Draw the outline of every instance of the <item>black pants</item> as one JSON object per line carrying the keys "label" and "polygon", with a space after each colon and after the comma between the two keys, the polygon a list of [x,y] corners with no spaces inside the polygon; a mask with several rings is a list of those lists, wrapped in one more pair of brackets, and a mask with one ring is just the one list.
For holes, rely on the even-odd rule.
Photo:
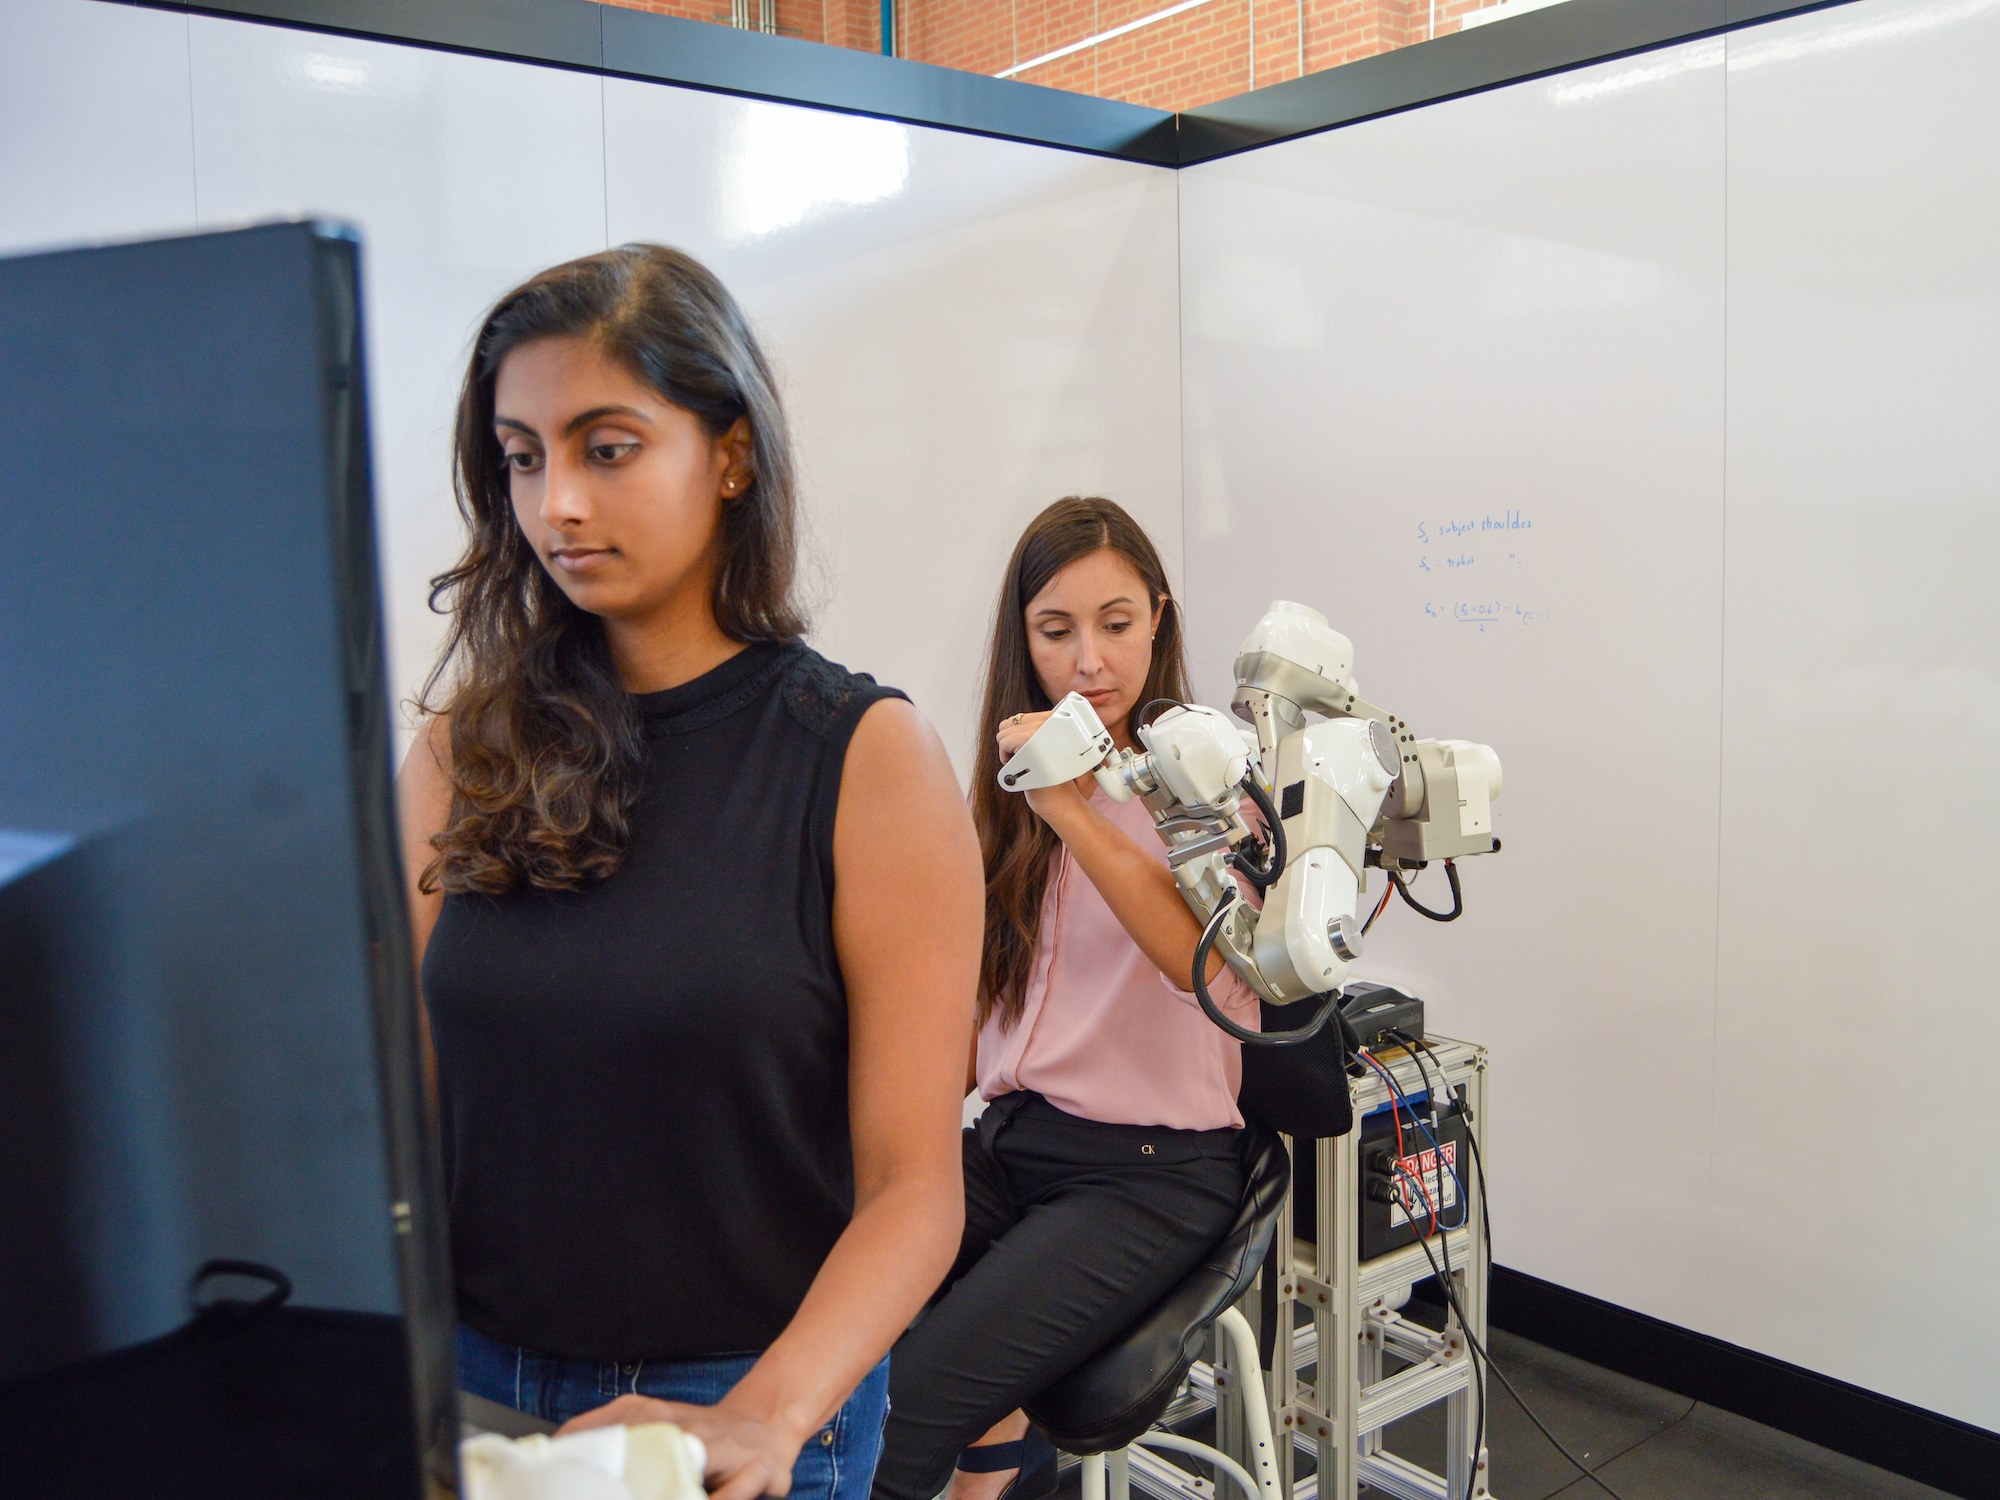
{"label": "black pants", "polygon": [[1003,1417],[1051,1385],[1147,1312],[1196,1268],[1234,1221],[1243,1186],[1234,1130],[1193,1131],[1103,1124],[1068,1115],[1035,1094],[1020,1092],[996,1099],[964,1137],[966,1224],[960,1253],[938,1297],[891,1351],[891,1413],[871,1500],[931,1500],[946,1483],[958,1454]]}

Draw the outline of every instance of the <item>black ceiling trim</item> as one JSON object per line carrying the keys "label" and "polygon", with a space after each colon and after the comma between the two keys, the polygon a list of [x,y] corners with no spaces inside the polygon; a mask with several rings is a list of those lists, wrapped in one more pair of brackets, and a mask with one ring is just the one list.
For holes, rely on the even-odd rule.
{"label": "black ceiling trim", "polygon": [[895,58],[580,0],[110,0],[551,65],[907,122],[1171,167],[1185,166],[1438,102],[1848,0],[1579,0],[1366,58],[1180,114]]}
{"label": "black ceiling trim", "polygon": [[865,114],[1171,166],[1176,164],[1174,116],[1165,111],[798,39],[766,36],[705,22],[677,20],[606,4],[603,14],[603,68],[610,73]]}
{"label": "black ceiling trim", "polygon": [[869,53],[579,0],[111,0],[557,66],[907,122],[1170,167],[1187,166],[1373,118],[1849,0],[1575,0],[1308,75],[1177,115],[1165,111]]}
{"label": "black ceiling trim", "polygon": [[590,71],[602,70],[601,7],[592,0],[191,0],[114,0],[150,8],[192,12]]}
{"label": "black ceiling trim", "polygon": [[1847,3],[1852,0],[1576,0],[1348,63],[1185,112],[1180,117],[1180,165],[1189,165],[1403,111],[1714,34],[1744,25]]}
{"label": "black ceiling trim", "polygon": [[867,115],[1170,167],[1176,164],[1175,118],[1170,112],[854,50],[579,0],[115,0],[122,3],[273,24],[629,77],[779,102]]}

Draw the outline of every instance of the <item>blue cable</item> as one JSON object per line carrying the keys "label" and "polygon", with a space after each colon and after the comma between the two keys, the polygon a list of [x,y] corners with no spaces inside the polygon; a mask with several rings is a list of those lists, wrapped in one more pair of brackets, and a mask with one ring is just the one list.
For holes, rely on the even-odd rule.
{"label": "blue cable", "polygon": [[[1455,1166],[1449,1163],[1437,1138],[1423,1122],[1386,1069],[1381,1069],[1394,1097],[1401,1100],[1415,1127],[1429,1143],[1437,1161],[1444,1164],[1452,1179],[1458,1197],[1461,1214],[1458,1223],[1438,1226],[1446,1230],[1463,1230],[1469,1221],[1469,1197]],[[1415,1178],[1427,1201],[1431,1195],[1420,1172]]]}
{"label": "blue cable", "polygon": [[[1458,1224],[1438,1226],[1445,1230],[1463,1230],[1469,1221],[1470,1198],[1454,1163],[1449,1163],[1437,1138],[1423,1121],[1393,1078],[1393,1074],[1366,1051],[1359,1053],[1384,1081],[1391,1094],[1391,1111],[1399,1104],[1409,1116],[1416,1129],[1428,1140],[1438,1162],[1446,1165],[1456,1189],[1461,1212]],[[1428,1201],[1430,1194],[1419,1178],[1419,1186]],[[1435,1091],[1427,1089],[1427,1093],[1435,1103]]]}

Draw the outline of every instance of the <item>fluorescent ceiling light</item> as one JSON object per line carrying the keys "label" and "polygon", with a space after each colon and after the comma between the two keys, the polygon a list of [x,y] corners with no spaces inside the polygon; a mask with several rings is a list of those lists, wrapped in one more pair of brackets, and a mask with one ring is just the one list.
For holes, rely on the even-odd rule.
{"label": "fluorescent ceiling light", "polygon": [[1461,18],[1460,29],[1467,30],[1561,3],[1567,0],[1503,0],[1500,4],[1468,13]]}
{"label": "fluorescent ceiling light", "polygon": [[1035,68],[1206,4],[1210,0],[1183,0],[1183,2],[1104,31],[1005,70],[992,76],[1005,79]]}

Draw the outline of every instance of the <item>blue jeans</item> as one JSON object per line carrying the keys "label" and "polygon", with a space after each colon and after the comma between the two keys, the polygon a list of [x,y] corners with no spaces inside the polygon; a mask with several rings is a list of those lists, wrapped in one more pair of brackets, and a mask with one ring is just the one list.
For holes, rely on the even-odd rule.
{"label": "blue jeans", "polygon": [[[688,1361],[601,1362],[546,1355],[495,1340],[460,1324],[457,1340],[460,1387],[468,1392],[558,1424],[630,1393],[686,1404],[715,1405],[754,1365],[755,1354]],[[797,1500],[865,1500],[872,1483],[888,1413],[888,1357],[868,1373],[828,1424],[806,1441],[795,1464],[790,1494]]]}

